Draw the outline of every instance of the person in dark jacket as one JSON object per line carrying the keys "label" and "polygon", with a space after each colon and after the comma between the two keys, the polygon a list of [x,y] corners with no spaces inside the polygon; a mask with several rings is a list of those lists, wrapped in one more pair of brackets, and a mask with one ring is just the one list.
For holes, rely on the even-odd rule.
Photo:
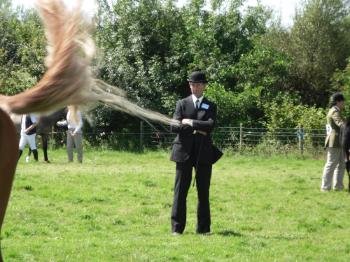
{"label": "person in dark jacket", "polygon": [[19,159],[21,156],[24,148],[28,143],[29,145],[31,150],[32,150],[34,157],[35,160],[38,161],[38,152],[36,147],[36,143],[35,138],[36,140],[36,134],[37,118],[32,114],[27,114],[22,116],[21,125],[21,129],[19,147]]}
{"label": "person in dark jacket", "polygon": [[188,80],[192,94],[189,96],[177,102],[175,112],[173,118],[181,123],[180,126],[171,126],[172,131],[178,134],[173,143],[171,158],[172,161],[176,162],[176,173],[174,191],[174,199],[172,208],[171,221],[172,231],[175,236],[183,233],[186,225],[186,201],[187,195],[192,179],[192,169],[195,168],[195,178],[198,195],[197,226],[196,232],[200,234],[211,234],[210,226],[211,222],[209,198],[209,190],[212,170],[213,156],[213,149],[212,140],[210,135],[215,125],[217,108],[215,104],[207,99],[203,95],[207,82],[204,72],[198,71],[194,71]]}

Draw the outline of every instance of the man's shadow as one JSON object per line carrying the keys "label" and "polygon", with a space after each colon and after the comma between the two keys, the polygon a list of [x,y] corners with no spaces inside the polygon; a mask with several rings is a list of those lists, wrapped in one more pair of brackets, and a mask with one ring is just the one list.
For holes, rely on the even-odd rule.
{"label": "man's shadow", "polygon": [[243,237],[244,235],[239,232],[236,232],[232,230],[222,230],[224,231],[220,231],[216,234],[226,237]]}

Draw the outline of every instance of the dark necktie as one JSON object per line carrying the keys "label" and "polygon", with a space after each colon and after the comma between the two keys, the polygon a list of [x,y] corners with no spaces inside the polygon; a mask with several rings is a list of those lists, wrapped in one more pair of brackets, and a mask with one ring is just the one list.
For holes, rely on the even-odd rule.
{"label": "dark necktie", "polygon": [[200,102],[198,98],[195,103],[196,103],[196,108],[198,111],[199,107],[199,104]]}

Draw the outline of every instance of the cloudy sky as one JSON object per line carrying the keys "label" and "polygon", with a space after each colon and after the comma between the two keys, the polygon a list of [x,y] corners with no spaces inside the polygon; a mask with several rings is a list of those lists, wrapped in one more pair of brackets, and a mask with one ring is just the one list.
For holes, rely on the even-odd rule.
{"label": "cloudy sky", "polygon": [[[275,12],[275,14],[281,17],[282,24],[286,26],[290,26],[292,25],[293,17],[295,13],[296,8],[301,6],[303,0],[260,0],[261,4],[271,7]],[[257,0],[247,0],[247,4],[250,5],[255,5],[257,4]]]}
{"label": "cloudy sky", "polygon": [[[260,0],[261,4],[271,7],[275,12],[275,14],[281,17],[282,24],[286,26],[290,26],[292,23],[292,19],[295,12],[296,7],[301,4],[302,0]],[[12,2],[16,5],[23,5],[27,7],[32,7],[33,5],[34,0],[12,0]],[[84,0],[88,9],[92,9],[93,4],[93,0]],[[247,0],[245,5],[249,5],[253,6],[257,4],[258,0]],[[187,1],[188,0],[178,0],[179,5],[181,5]]]}

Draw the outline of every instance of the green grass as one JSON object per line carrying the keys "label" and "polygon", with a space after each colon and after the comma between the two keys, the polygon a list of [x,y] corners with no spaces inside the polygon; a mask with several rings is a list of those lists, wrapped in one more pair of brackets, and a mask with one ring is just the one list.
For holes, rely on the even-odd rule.
{"label": "green grass", "polygon": [[227,155],[214,166],[211,188],[212,236],[195,235],[196,213],[196,190],[191,187],[188,198],[188,221],[184,236],[174,237],[170,234],[170,218],[175,168],[167,152],[150,152],[142,154],[119,152],[86,152],[84,164],[66,163],[65,151],[49,152],[53,163],[24,163],[24,156],[19,162],[14,187],[2,235],[2,244],[5,261],[279,261],[348,261],[350,256],[350,235],[349,196],[347,192],[320,193],[319,189],[324,160],[278,157],[266,158]]}

